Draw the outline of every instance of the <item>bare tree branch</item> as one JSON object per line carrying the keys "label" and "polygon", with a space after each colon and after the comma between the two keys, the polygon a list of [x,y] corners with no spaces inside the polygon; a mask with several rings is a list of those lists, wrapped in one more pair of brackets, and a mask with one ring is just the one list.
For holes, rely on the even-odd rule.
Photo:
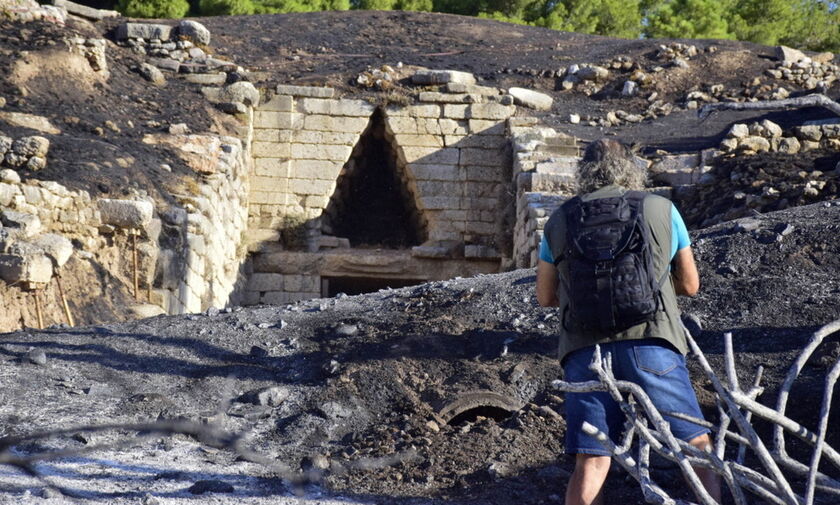
{"label": "bare tree branch", "polygon": [[770,100],[751,102],[725,102],[713,103],[705,105],[697,112],[700,119],[704,119],[714,112],[726,110],[760,110],[793,109],[818,106],[823,107],[840,116],[840,104],[822,94],[813,94],[800,97],[777,100]]}

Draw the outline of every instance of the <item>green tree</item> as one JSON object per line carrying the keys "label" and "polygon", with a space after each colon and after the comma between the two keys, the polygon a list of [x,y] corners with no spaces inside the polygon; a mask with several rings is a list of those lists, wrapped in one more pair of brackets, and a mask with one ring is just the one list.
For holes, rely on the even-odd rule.
{"label": "green tree", "polygon": [[228,15],[238,15],[253,14],[255,11],[255,7],[251,0],[199,0],[199,7],[201,15],[205,16]]}
{"label": "green tree", "polygon": [[713,38],[726,39],[734,37],[729,21],[733,16],[733,0],[670,0],[654,6],[648,13],[645,35],[652,38]]}
{"label": "green tree", "polygon": [[146,18],[166,18],[170,19],[183,17],[189,9],[189,4],[187,0],[119,0],[117,3],[117,9],[123,14],[129,17]]}
{"label": "green tree", "polygon": [[393,10],[416,11],[433,11],[433,0],[359,0],[355,8],[366,10]]}

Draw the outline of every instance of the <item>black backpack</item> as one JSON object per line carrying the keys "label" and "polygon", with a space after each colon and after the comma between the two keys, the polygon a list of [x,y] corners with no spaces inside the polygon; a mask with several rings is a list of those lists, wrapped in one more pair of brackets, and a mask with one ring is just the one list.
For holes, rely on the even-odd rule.
{"label": "black backpack", "polygon": [[[564,324],[578,331],[588,330],[618,332],[653,319],[660,306],[660,285],[655,276],[649,228],[644,222],[643,201],[648,194],[633,190],[621,196],[584,201],[578,196],[561,205],[566,223],[566,248],[554,261],[555,265],[568,260],[569,277],[568,302],[563,318]],[[545,228],[551,245],[551,224]]]}

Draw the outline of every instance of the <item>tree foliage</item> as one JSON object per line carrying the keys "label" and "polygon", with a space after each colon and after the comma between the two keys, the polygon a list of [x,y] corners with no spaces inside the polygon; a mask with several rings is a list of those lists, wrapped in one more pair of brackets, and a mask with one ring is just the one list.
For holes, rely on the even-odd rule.
{"label": "tree foliage", "polygon": [[179,18],[184,16],[189,10],[189,4],[187,0],[118,0],[116,6],[119,11],[126,16],[130,17],[145,18]]}

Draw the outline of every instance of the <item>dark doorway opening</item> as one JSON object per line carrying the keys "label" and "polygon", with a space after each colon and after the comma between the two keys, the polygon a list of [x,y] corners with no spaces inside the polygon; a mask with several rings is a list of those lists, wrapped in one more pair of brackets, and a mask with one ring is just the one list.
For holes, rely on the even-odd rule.
{"label": "dark doorway opening", "polygon": [[341,293],[349,295],[354,295],[375,292],[381,289],[392,288],[398,288],[420,284],[426,282],[425,280],[413,279],[395,279],[363,277],[322,277],[322,295],[328,297],[333,297]]}
{"label": "dark doorway opening", "polygon": [[382,109],[377,109],[371,117],[370,123],[361,137],[337,181],[336,188],[325,211],[321,229],[324,234],[348,238],[352,247],[372,247],[398,249],[419,245],[426,240],[426,226],[421,214],[415,204],[414,196],[408,187],[405,172],[398,160],[393,138],[386,130]]}

